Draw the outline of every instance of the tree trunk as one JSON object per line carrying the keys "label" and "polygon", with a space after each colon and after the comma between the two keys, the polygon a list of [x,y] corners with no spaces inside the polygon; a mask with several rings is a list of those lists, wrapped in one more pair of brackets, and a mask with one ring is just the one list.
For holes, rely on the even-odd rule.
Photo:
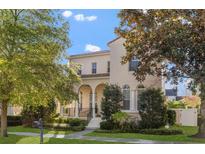
{"label": "tree trunk", "polygon": [[7,100],[3,100],[2,102],[1,117],[1,136],[4,137],[8,137],[7,130],[7,103],[8,101]]}
{"label": "tree trunk", "polygon": [[202,83],[201,86],[201,92],[200,96],[201,100],[200,110],[200,114],[199,127],[198,132],[195,136],[194,134],[194,137],[205,138],[205,83]]}

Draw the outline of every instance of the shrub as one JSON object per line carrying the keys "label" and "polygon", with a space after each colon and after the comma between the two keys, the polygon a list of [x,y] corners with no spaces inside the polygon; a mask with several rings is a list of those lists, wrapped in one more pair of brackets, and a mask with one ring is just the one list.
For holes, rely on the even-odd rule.
{"label": "shrub", "polygon": [[[7,116],[7,125],[10,126],[17,126],[22,125],[22,116]],[[0,119],[0,123],[1,125],[1,121]]]}
{"label": "shrub", "polygon": [[183,134],[182,130],[178,130],[168,129],[142,129],[137,132],[143,134],[160,135],[176,135]]}
{"label": "shrub", "polygon": [[139,128],[136,122],[134,121],[127,121],[123,123],[123,127],[121,129],[122,132],[130,133],[134,133],[138,131]]}
{"label": "shrub", "polygon": [[41,106],[43,105],[37,106],[33,106],[29,104],[23,106],[22,115],[23,120],[23,124],[26,126],[32,126],[33,122],[34,121],[39,120],[41,117],[44,121],[48,121],[54,117],[56,113],[55,114],[56,108],[56,104],[54,100],[50,101],[47,105],[48,106]]}
{"label": "shrub", "polygon": [[69,122],[70,127],[71,126],[75,126],[86,125],[86,121],[84,120],[79,119],[75,118],[74,119],[70,119]]}
{"label": "shrub", "polygon": [[81,131],[85,129],[85,126],[84,125],[80,125],[78,126],[74,126],[70,127],[70,130],[75,131]]}
{"label": "shrub", "polygon": [[170,101],[167,103],[169,109],[170,108],[184,108],[182,109],[186,108],[185,102],[184,104],[182,101]]}
{"label": "shrub", "polygon": [[100,124],[100,128],[103,130],[110,130],[114,129],[114,125],[113,121],[109,120],[110,121],[102,121]]}
{"label": "shrub", "polygon": [[166,123],[166,108],[164,104],[164,98],[162,93],[160,89],[148,89],[144,91],[139,95],[139,112],[141,119],[140,123],[140,128],[144,129],[147,128],[158,128],[165,125]]}
{"label": "shrub", "polygon": [[103,96],[101,104],[102,114],[102,119],[105,120],[111,120],[112,116],[112,114],[113,114],[120,111],[121,107],[120,101],[121,103],[122,99],[122,95],[121,88],[117,85],[106,85],[103,92]]}
{"label": "shrub", "polygon": [[116,113],[112,115],[112,119],[114,122],[115,123],[119,124],[120,129],[123,129],[124,124],[127,120],[128,121],[129,116],[128,115],[127,113],[123,112],[116,112]]}
{"label": "shrub", "polygon": [[167,121],[169,124],[170,125],[174,125],[176,121],[176,112],[173,110],[168,110],[167,113]]}

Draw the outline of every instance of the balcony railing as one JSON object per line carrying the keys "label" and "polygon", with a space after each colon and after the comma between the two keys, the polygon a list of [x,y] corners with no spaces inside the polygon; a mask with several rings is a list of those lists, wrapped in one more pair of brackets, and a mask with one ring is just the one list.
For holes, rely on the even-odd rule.
{"label": "balcony railing", "polygon": [[96,77],[109,77],[110,75],[110,73],[99,73],[95,74],[81,74],[81,78],[85,78]]}

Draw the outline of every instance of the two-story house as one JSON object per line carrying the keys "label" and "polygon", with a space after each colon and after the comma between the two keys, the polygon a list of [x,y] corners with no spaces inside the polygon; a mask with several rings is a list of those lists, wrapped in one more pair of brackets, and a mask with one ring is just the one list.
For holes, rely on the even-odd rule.
{"label": "two-story house", "polygon": [[[137,102],[138,98],[139,91],[138,87],[141,83],[138,82],[133,75],[133,71],[137,68],[138,62],[137,58],[135,56],[129,63],[122,65],[121,62],[121,58],[127,53],[123,45],[125,39],[121,38],[116,38],[108,43],[109,49],[108,51],[103,51],[93,52],[75,55],[71,55],[69,58],[70,63],[76,63],[80,65],[79,75],[81,76],[82,81],[80,85],[76,85],[76,91],[79,95],[79,100],[61,109],[61,115],[77,117],[88,117],[93,118],[100,117],[101,109],[101,100],[103,96],[103,90],[106,83],[111,84],[117,84],[122,88],[122,92],[124,96],[122,104],[123,104],[122,110],[131,114],[138,116]],[[152,87],[164,89],[164,83],[162,78],[154,76],[147,76],[146,80],[142,83],[145,88]]]}

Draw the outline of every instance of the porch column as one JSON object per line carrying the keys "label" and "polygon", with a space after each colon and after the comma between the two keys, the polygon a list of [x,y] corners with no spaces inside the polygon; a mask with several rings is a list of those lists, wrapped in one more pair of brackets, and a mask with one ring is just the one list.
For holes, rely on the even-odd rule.
{"label": "porch column", "polygon": [[131,91],[130,100],[131,100],[130,103],[131,101],[130,105],[130,109],[131,111],[135,111],[135,90],[133,90]]}
{"label": "porch column", "polygon": [[76,118],[79,117],[79,108],[78,101],[75,101],[75,116]]}
{"label": "porch column", "polygon": [[92,93],[92,117],[95,118],[95,93]]}

